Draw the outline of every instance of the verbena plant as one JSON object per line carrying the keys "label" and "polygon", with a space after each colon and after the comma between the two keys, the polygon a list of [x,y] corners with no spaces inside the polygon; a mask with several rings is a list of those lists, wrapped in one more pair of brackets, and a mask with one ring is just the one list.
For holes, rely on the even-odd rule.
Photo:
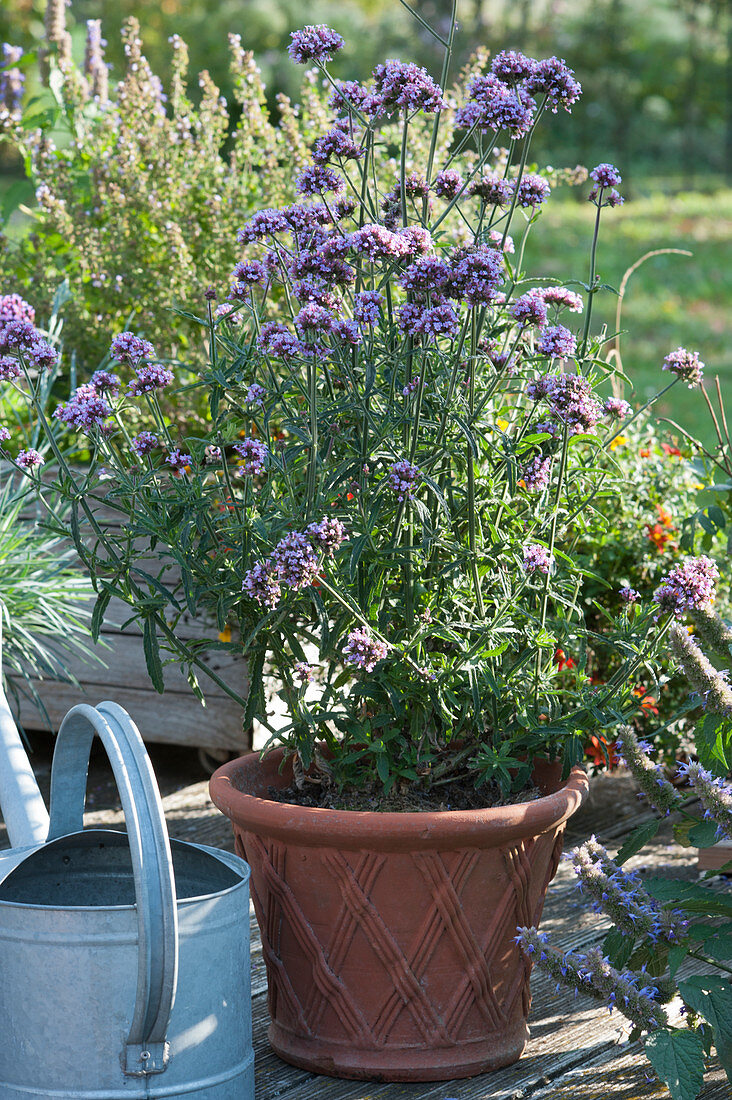
{"label": "verbena plant", "polygon": [[[258,210],[239,230],[241,253],[225,303],[210,290],[206,316],[195,316],[208,357],[195,388],[209,398],[210,422],[181,438],[162,414],[159,398],[175,381],[150,342],[128,331],[113,338],[109,362],[41,424],[60,466],[58,487],[72,502],[71,534],[99,592],[95,629],[112,594],[125,600],[142,624],[149,672],[162,691],[162,658],[180,661],[195,685],[197,669],[217,678],[200,656],[212,644],[245,653],[250,661],[251,689],[241,702],[243,722],[267,719],[262,672],[275,677],[291,719],[280,739],[310,777],[327,784],[442,784],[458,777],[522,788],[536,754],[562,755],[565,771],[582,757],[587,733],[619,723],[638,707],[632,690],[638,670],[653,665],[672,609],[639,602],[631,589],[600,635],[586,628],[580,595],[586,574],[575,553],[579,541],[601,528],[614,483],[605,458],[632,412],[624,401],[595,392],[610,373],[591,325],[592,300],[601,287],[596,262],[601,213],[620,202],[618,171],[606,163],[594,169],[590,198],[598,208],[587,281],[575,289],[540,283],[523,271],[523,242],[552,190],[545,177],[527,168],[531,138],[542,119],[575,103],[581,88],[564,62],[501,52],[486,72],[469,72],[456,93],[448,148],[441,130],[453,35],[447,40],[440,86],[425,70],[396,60],[377,67],[369,84],[330,81],[326,63],[342,39],[326,26],[293,33],[292,58],[318,66],[331,88],[330,108],[307,165],[296,175],[297,203]],[[6,336],[6,379],[27,394],[39,417],[33,329],[27,321]],[[86,433],[93,455],[86,473],[70,470],[61,453],[65,433]],[[213,639],[182,641],[175,632],[180,615],[206,611],[214,619]],[[701,377],[697,356],[680,350],[666,359],[673,383]],[[602,686],[593,686],[588,668],[601,646],[614,654],[613,672]],[[709,581],[710,562],[682,566],[681,589]],[[424,164],[410,164],[411,134],[429,133]],[[95,513],[100,503],[119,512],[123,526],[111,529]],[[35,479],[39,456],[24,449],[14,460]],[[386,152],[394,157],[389,182],[373,167]],[[237,624],[240,641],[217,640],[228,624]],[[560,650],[578,655],[571,670],[556,658]],[[132,437],[142,409],[150,423]]]}
{"label": "verbena plant", "polygon": [[[702,1088],[706,1061],[713,1048],[732,1083],[732,969],[729,964],[732,939],[732,899],[713,888],[667,878],[642,878],[623,869],[623,864],[653,838],[663,820],[662,816],[638,828],[613,859],[593,837],[570,854],[582,892],[614,923],[602,946],[583,953],[557,950],[538,929],[519,929],[519,941],[533,959],[561,984],[591,994],[626,1016],[634,1026],[631,1038],[644,1037],[645,1052],[659,1077],[668,1085],[673,1100],[695,1100]],[[726,678],[706,656],[705,649],[727,664],[732,653],[732,629],[710,606],[693,608],[692,618],[702,644],[679,622],[670,627],[671,648],[705,714],[696,731],[697,760],[678,767],[678,780],[688,780],[704,811],[701,822],[659,764],[650,759],[650,745],[639,741],[630,726],[622,730],[622,757],[649,801],[662,815],[679,814],[673,831],[681,844],[707,846],[723,839],[732,842],[732,788],[725,780],[732,765],[732,692]],[[679,969],[688,959],[704,964],[703,975]]]}

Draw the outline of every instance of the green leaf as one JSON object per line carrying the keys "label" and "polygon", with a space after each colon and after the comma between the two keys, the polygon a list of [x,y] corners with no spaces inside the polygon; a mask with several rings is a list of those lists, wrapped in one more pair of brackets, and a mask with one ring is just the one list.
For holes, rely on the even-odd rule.
{"label": "green leaf", "polygon": [[674,838],[677,843],[683,847],[694,847],[693,841],[690,838],[690,832],[700,823],[695,820],[685,820],[675,824],[673,827]]}
{"label": "green leaf", "polygon": [[625,934],[618,929],[613,928],[606,936],[604,942],[604,950],[610,961],[611,965],[618,969],[623,969],[628,962],[633,952],[635,941],[633,937]]}
{"label": "green leaf", "polygon": [[684,945],[677,945],[669,949],[668,958],[668,962],[669,974],[673,979],[679,967],[686,957],[688,951],[688,947]]}
{"label": "green leaf", "polygon": [[679,983],[679,992],[684,1001],[704,1018],[714,1028],[714,1043],[720,1061],[731,1081],[732,1067],[732,986],[727,978],[706,975],[692,977]]}
{"label": "green leaf", "polygon": [[713,846],[717,839],[717,824],[713,821],[700,821],[689,831],[688,837],[693,846],[700,848],[705,848]]}
{"label": "green leaf", "polygon": [[630,834],[617,853],[615,858],[615,862],[622,865],[645,846],[658,832],[660,825],[660,819],[654,819],[641,825]]}
{"label": "green leaf", "polygon": [[243,721],[243,729],[249,729],[258,713],[264,713],[265,708],[263,678],[263,673],[266,651],[263,646],[248,658],[248,676],[249,680],[245,711]]}
{"label": "green leaf", "polygon": [[698,1033],[690,1030],[664,1030],[652,1033],[646,1040],[644,1046],[646,1055],[657,1074],[667,1084],[672,1100],[696,1100],[703,1086],[704,1052],[702,1040]]}
{"label": "green leaf", "polygon": [[91,634],[94,641],[98,641],[105,613],[109,604],[111,597],[111,593],[107,590],[103,590],[97,597],[92,614],[91,621]]}
{"label": "green leaf", "polygon": [[164,693],[163,670],[154,617],[149,615],[143,620],[143,647],[148,673],[155,690],[160,694]]}
{"label": "green leaf", "polygon": [[732,725],[729,720],[715,714],[708,712],[695,728],[694,734],[696,751],[702,766],[712,771],[715,775],[724,776],[729,771],[730,763],[728,756],[728,746]]}

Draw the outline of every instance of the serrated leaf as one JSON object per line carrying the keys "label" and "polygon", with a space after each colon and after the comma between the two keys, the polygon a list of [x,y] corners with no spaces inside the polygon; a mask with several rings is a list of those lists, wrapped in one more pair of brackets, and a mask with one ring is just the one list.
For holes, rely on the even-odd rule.
{"label": "serrated leaf", "polygon": [[698,1033],[690,1030],[664,1030],[652,1033],[646,1040],[644,1046],[645,1052],[654,1070],[666,1084],[673,1100],[696,1100],[703,1085],[704,1057],[703,1041]]}
{"label": "serrated leaf", "polygon": [[618,851],[615,858],[615,862],[622,865],[624,863],[644,847],[658,832],[660,825],[660,819],[655,819],[641,825],[631,833]]}
{"label": "serrated leaf", "polygon": [[728,745],[732,725],[729,720],[708,711],[701,722],[697,723],[694,734],[696,751],[702,766],[719,776],[725,776],[729,770]]}
{"label": "serrated leaf", "polygon": [[679,993],[686,1003],[703,1017],[714,1028],[714,1044],[720,1061],[731,1081],[732,1067],[732,986],[727,978],[705,975],[692,977],[679,983]]}

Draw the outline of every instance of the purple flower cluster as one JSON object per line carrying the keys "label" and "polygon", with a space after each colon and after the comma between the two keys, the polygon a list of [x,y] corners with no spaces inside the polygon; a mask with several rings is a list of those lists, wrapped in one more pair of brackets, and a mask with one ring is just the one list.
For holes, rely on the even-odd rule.
{"label": "purple flower cluster", "polygon": [[510,309],[511,315],[523,326],[535,325],[540,327],[546,324],[548,316],[547,306],[540,292],[533,290],[520,296]]}
{"label": "purple flower cluster", "polygon": [[640,599],[640,593],[636,590],[629,586],[623,586],[618,590],[618,594],[621,600],[628,605],[632,605]]}
{"label": "purple flower cluster", "polygon": [[246,475],[254,476],[263,474],[266,469],[266,461],[269,453],[266,444],[260,439],[251,437],[233,445],[233,449],[243,460],[241,470]]}
{"label": "purple flower cluster", "polygon": [[334,518],[323,517],[320,521],[311,523],[304,532],[292,532],[279,542],[268,559],[258,562],[244,576],[243,591],[262,606],[272,609],[278,605],[282,596],[281,585],[285,584],[297,591],[313,583],[318,574],[319,564],[316,550],[320,550],[325,557],[332,557],[347,537],[345,528],[341,522]]}
{"label": "purple flower cluster", "polygon": [[175,447],[167,456],[166,461],[175,473],[180,473],[192,464],[192,455],[183,452],[179,447]]}
{"label": "purple flower cluster", "polygon": [[663,768],[649,757],[650,747],[645,741],[639,741],[633,728],[629,726],[622,726],[619,731],[619,735],[616,739],[616,749],[620,762],[624,764],[636,779],[642,793],[654,807],[668,815],[680,807],[682,800],[674,787],[666,778]]}
{"label": "purple flower cluster", "polygon": [[263,404],[266,391],[262,386],[256,383],[253,383],[248,387],[245,400],[247,404],[251,406],[263,408]]}
{"label": "purple flower cluster", "polygon": [[278,606],[282,595],[277,569],[271,560],[257,562],[245,575],[243,582],[242,589],[249,597],[268,609],[273,609]]}
{"label": "purple flower cluster", "polygon": [[396,108],[409,113],[419,111],[433,114],[447,106],[442,90],[434,81],[425,69],[413,63],[406,63],[396,60],[388,60],[383,64],[377,65],[373,73],[375,91],[381,102],[383,110],[388,112]]}
{"label": "purple flower cluster", "polygon": [[545,95],[546,104],[554,114],[560,106],[570,113],[572,105],[580,98],[582,88],[563,59],[554,56],[537,62],[533,71],[526,79],[526,90],[533,95]]}
{"label": "purple flower cluster", "polygon": [[550,479],[552,462],[550,457],[544,457],[540,455],[530,460],[523,470],[521,476],[528,491],[533,492],[542,492],[548,487]]}
{"label": "purple flower cluster", "polygon": [[22,369],[20,363],[16,358],[8,355],[0,355],[0,381],[13,381],[22,375]]}
{"label": "purple flower cluster", "polygon": [[602,163],[590,172],[590,177],[594,180],[594,185],[588,196],[589,201],[600,207],[615,207],[623,204],[624,200],[615,187],[621,182],[621,175],[613,165],[608,163]]}
{"label": "purple flower cluster", "polygon": [[492,302],[495,298],[504,277],[504,262],[502,252],[487,245],[459,249],[453,259],[453,265],[450,283],[450,297],[461,298],[471,307]]}
{"label": "purple flower cluster", "polygon": [[459,171],[449,168],[439,171],[436,175],[432,185],[432,189],[437,196],[448,200],[456,197],[460,192],[463,186],[463,179]]}
{"label": "purple flower cluster", "polygon": [[585,954],[569,951],[562,953],[547,944],[547,935],[534,928],[518,927],[516,941],[529,958],[536,958],[540,966],[556,981],[558,991],[563,984],[605,1002],[611,1011],[616,1007],[642,1031],[655,1031],[668,1025],[668,1020],[665,1012],[658,1002],[659,989],[648,982],[643,972],[639,975],[627,970],[620,971],[612,967],[598,948],[590,948]]}
{"label": "purple flower cluster", "polygon": [[372,636],[367,628],[357,627],[348,634],[347,642],[342,651],[343,657],[347,663],[362,669],[367,672],[371,672],[379,662],[387,656],[388,650],[387,645],[380,640]]}
{"label": "purple flower cluster", "polygon": [[262,327],[258,340],[259,347],[264,351],[286,361],[304,353],[302,342],[282,324],[278,322],[267,322]]}
{"label": "purple flower cluster", "polygon": [[363,291],[355,294],[353,308],[354,320],[360,325],[365,326],[377,324],[379,318],[382,299],[382,295],[377,291]]}
{"label": "purple flower cluster", "polygon": [[566,307],[572,312],[582,312],[583,308],[583,300],[579,294],[567,288],[559,286],[550,286],[534,291],[539,294],[547,305],[552,305],[558,308]]}
{"label": "purple flower cluster", "polygon": [[[593,393],[589,380],[581,374],[562,373],[533,380],[527,384],[525,392],[531,400],[547,400],[553,418],[561,424],[566,425],[570,433],[592,432],[603,415],[603,407]],[[547,426],[543,425],[541,430],[547,430]]]}
{"label": "purple flower cluster", "polygon": [[619,930],[632,937],[644,936],[654,943],[664,941],[668,944],[678,943],[688,928],[688,922],[675,912],[666,910],[644,890],[638,875],[628,873],[612,860],[605,848],[593,836],[568,854],[578,879],[577,887],[591,897],[596,911],[605,911]]}
{"label": "purple flower cluster", "polygon": [[313,669],[307,662],[297,662],[294,667],[294,678],[302,684],[306,684],[312,682],[313,678]]}
{"label": "purple flower cluster", "polygon": [[16,460],[18,466],[27,471],[30,471],[44,464],[45,460],[41,454],[36,450],[32,448],[28,448],[20,451]]}
{"label": "purple flower cluster", "polygon": [[67,403],[58,405],[54,413],[54,417],[70,425],[79,431],[89,435],[97,428],[104,429],[107,425],[107,421],[112,411],[106,399],[95,387],[91,382],[82,385],[75,390]]}
{"label": "purple flower cluster", "polygon": [[414,493],[414,488],[420,477],[420,469],[404,458],[390,466],[389,489],[396,495],[399,502],[413,499]]}
{"label": "purple flower cluster", "polygon": [[136,377],[131,380],[128,385],[128,393],[133,396],[138,396],[164,388],[173,382],[174,376],[172,371],[156,363],[143,363],[135,368]]}
{"label": "purple flower cluster", "polygon": [[[0,325],[0,355],[6,355],[11,352],[22,356],[39,370],[50,370],[57,364],[58,354],[51,344],[43,338],[32,322],[24,318],[17,318]],[[14,294],[5,298],[18,298]],[[17,301],[23,302],[22,298]]]}
{"label": "purple flower cluster", "polygon": [[274,568],[281,582],[296,590],[302,589],[312,584],[317,576],[319,567],[318,560],[311,541],[305,532],[293,532],[278,542],[270,558],[270,562]]}
{"label": "purple flower cluster", "polygon": [[331,60],[334,54],[344,47],[344,38],[326,25],[308,25],[298,31],[290,33],[291,43],[288,48],[288,52],[291,58],[295,63],[304,64],[311,62],[321,65]]}
{"label": "purple flower cluster", "polygon": [[31,325],[35,325],[35,309],[17,293],[5,294],[0,296],[0,329],[4,328],[13,321],[22,321]]}
{"label": "purple flower cluster", "polygon": [[336,518],[323,517],[320,521],[309,524],[306,529],[306,533],[317,547],[321,549],[326,557],[332,557],[347,537],[346,530],[343,524]]}
{"label": "purple flower cluster", "polygon": [[491,71],[499,80],[511,84],[526,80],[536,72],[537,62],[518,51],[504,50],[495,55],[491,64]]}
{"label": "purple flower cluster", "polygon": [[684,776],[693,787],[704,809],[704,818],[713,821],[717,826],[717,839],[732,840],[732,789],[721,777],[715,777],[698,763],[681,764],[678,769],[679,774]]}
{"label": "purple flower cluster", "polygon": [[468,195],[479,197],[484,204],[504,208],[511,200],[514,188],[512,181],[489,171],[479,179],[472,181],[468,188]]}
{"label": "purple flower cluster", "polygon": [[400,310],[398,323],[401,330],[413,336],[429,339],[437,339],[444,336],[452,336],[457,332],[459,325],[459,318],[453,306],[446,300],[430,306],[425,306],[418,302],[408,302],[403,305]]}
{"label": "purple flower cluster", "polygon": [[526,573],[530,575],[537,571],[548,575],[553,563],[553,557],[547,548],[539,544],[527,544],[523,549],[523,567]]}
{"label": "purple flower cluster", "polygon": [[537,350],[543,354],[553,358],[568,358],[574,356],[576,352],[576,339],[572,332],[562,325],[556,325],[545,328],[536,344]]}
{"label": "purple flower cluster", "polygon": [[342,160],[357,159],[363,155],[364,150],[356,143],[351,129],[345,119],[335,123],[331,130],[317,139],[313,145],[312,159],[316,165],[325,165],[334,158]]}
{"label": "purple flower cluster", "polygon": [[345,189],[345,179],[328,166],[315,164],[307,167],[300,171],[295,179],[296,190],[302,195],[309,196],[331,192],[337,194],[342,193]]}
{"label": "purple flower cluster", "polygon": [[516,188],[517,204],[524,208],[535,208],[546,202],[552,192],[549,183],[542,177],[535,173],[527,173],[521,179]]}
{"label": "purple flower cluster", "polygon": [[26,78],[24,72],[18,66],[24,55],[22,47],[12,45],[8,43],[2,43],[2,59],[0,63],[0,104],[11,119],[18,120],[22,114],[22,101]]}
{"label": "purple flower cluster", "polygon": [[513,139],[523,138],[532,127],[536,103],[523,87],[511,86],[492,73],[485,76],[475,76],[467,83],[467,103],[456,112],[455,125],[457,129],[491,129],[497,131],[505,129]]}
{"label": "purple flower cluster", "polygon": [[118,396],[120,389],[120,380],[117,375],[106,370],[101,369],[94,372],[90,380],[90,385],[100,394],[107,395],[112,398]]}
{"label": "purple flower cluster", "polygon": [[155,434],[148,431],[142,431],[132,439],[132,447],[136,454],[141,458],[149,454],[160,445],[159,439]]}
{"label": "purple flower cluster", "polygon": [[112,340],[109,355],[114,360],[136,368],[142,361],[148,361],[156,357],[155,349],[150,342],[129,331],[125,331],[116,335]]}
{"label": "purple flower cluster", "polygon": [[350,236],[350,245],[353,251],[368,258],[372,261],[404,258],[409,255],[409,242],[403,235],[392,231],[381,225],[374,223],[367,223]]}
{"label": "purple flower cluster", "polygon": [[705,555],[694,558],[687,558],[685,562],[677,565],[663,578],[661,584],[654,593],[654,597],[661,611],[670,613],[678,617],[689,611],[704,607],[713,601],[715,593],[715,583],[719,576],[719,571],[715,563]]}
{"label": "purple flower cluster", "polygon": [[631,411],[631,407],[629,403],[623,399],[615,397],[609,397],[604,401],[603,410],[605,415],[612,419],[622,420],[626,418]]}
{"label": "purple flower cluster", "polygon": [[662,370],[671,372],[687,382],[689,389],[702,383],[704,364],[699,358],[698,353],[689,351],[683,347],[679,347],[664,358]]}

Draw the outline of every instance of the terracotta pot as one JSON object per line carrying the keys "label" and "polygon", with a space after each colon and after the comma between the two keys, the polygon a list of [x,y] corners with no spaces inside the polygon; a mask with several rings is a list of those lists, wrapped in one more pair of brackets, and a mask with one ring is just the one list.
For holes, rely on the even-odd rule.
{"label": "terracotta pot", "polygon": [[270,1043],[280,1058],[305,1069],[334,1076],[392,1081],[430,1081],[472,1076],[518,1060],[528,1039],[530,961],[514,942],[516,926],[538,923],[547,888],[558,867],[565,822],[587,796],[588,781],[583,769],[574,768],[565,786],[533,802],[492,809],[442,812],[380,813],[307,808],[268,799],[269,788],[287,787],[293,780],[287,766],[280,775],[281,749],[261,761],[256,753],[225,764],[211,777],[211,799],[232,820],[237,852],[251,864],[253,897],[261,932],[269,983]]}

